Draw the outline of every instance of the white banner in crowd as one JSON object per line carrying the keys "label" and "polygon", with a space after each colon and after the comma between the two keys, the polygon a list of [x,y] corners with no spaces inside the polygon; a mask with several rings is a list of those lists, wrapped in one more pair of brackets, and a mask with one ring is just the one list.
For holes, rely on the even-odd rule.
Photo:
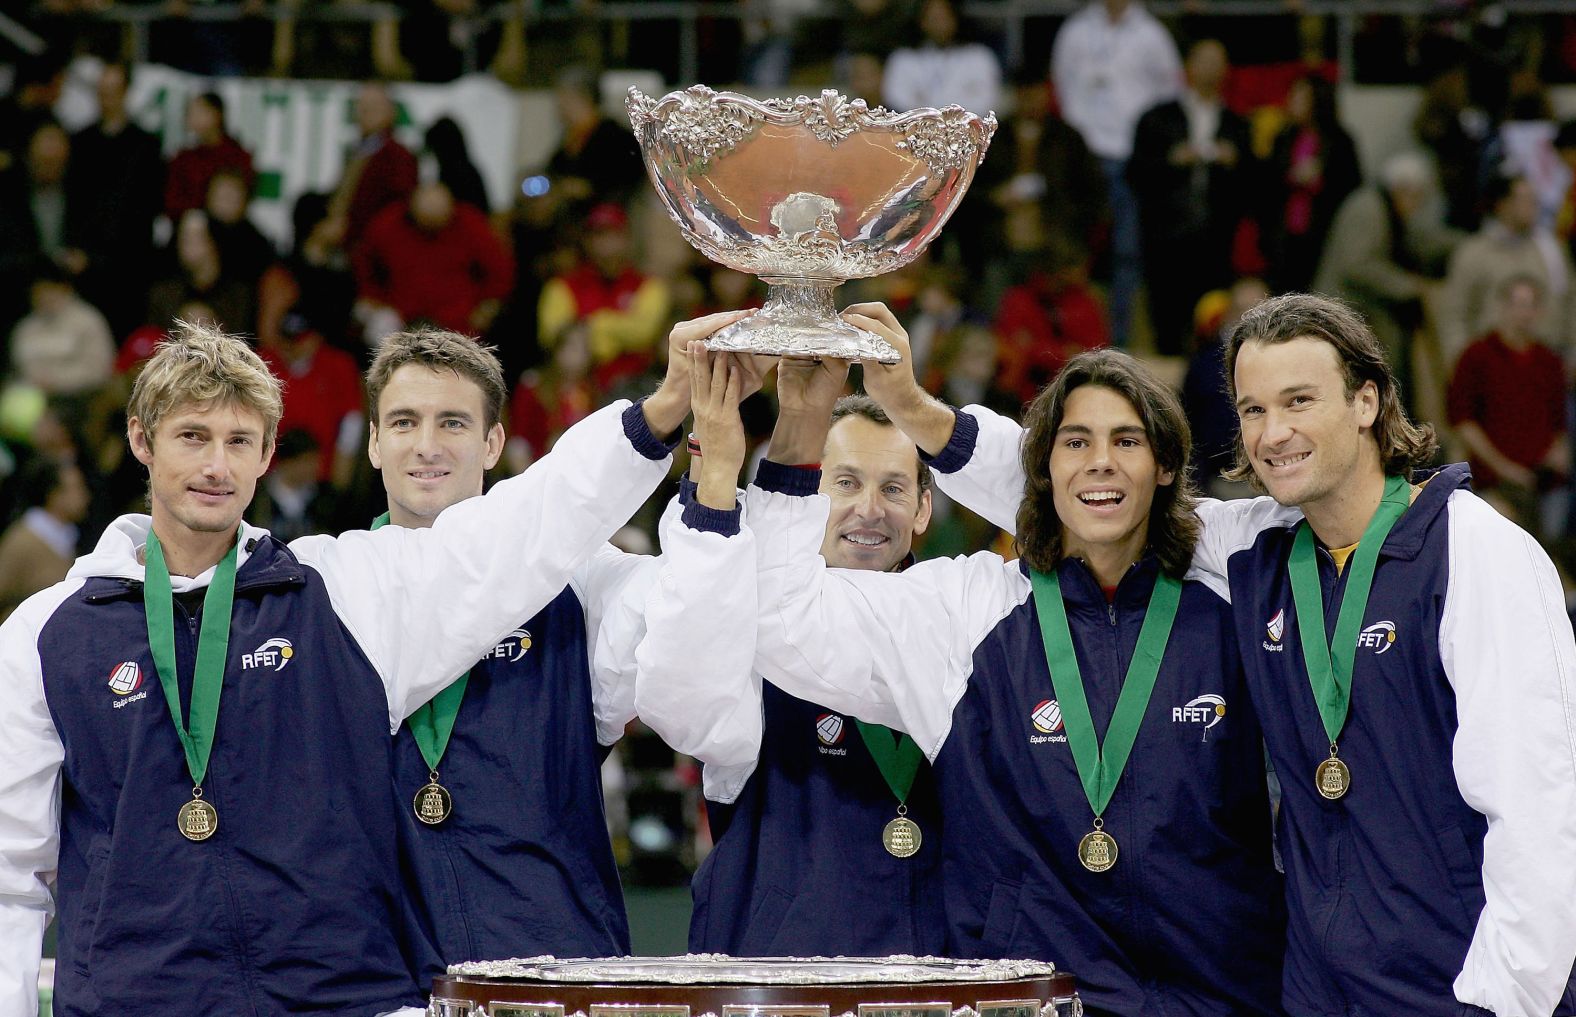
{"label": "white banner in crowd", "polygon": [[[258,179],[251,217],[256,226],[282,247],[291,241],[291,209],[300,193],[333,191],[341,177],[347,157],[360,140],[353,109],[359,82],[239,78],[209,79],[156,64],[136,68],[130,102],[140,124],[160,137],[167,158],[188,144],[184,127],[185,107],[191,96],[212,90],[224,98],[229,132],[252,153]],[[509,208],[517,181],[516,157],[521,108],[519,95],[490,76],[477,74],[443,85],[397,84],[389,87],[399,109],[398,139],[419,156],[426,127],[446,114],[463,128],[471,159],[484,179],[494,208]],[[424,161],[424,174],[433,168]]]}

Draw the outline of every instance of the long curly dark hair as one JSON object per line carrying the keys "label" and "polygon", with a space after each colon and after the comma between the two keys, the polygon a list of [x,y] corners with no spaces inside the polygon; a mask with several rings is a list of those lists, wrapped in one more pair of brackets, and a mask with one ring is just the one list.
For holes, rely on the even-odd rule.
{"label": "long curly dark hair", "polygon": [[1148,525],[1148,546],[1166,573],[1180,579],[1187,572],[1202,527],[1195,514],[1196,494],[1188,469],[1192,434],[1177,395],[1139,361],[1118,349],[1100,349],[1076,355],[1030,404],[1023,421],[1027,431],[1022,448],[1022,464],[1026,479],[1024,498],[1017,517],[1017,543],[1020,554],[1033,569],[1049,573],[1063,558],[1062,524],[1055,508],[1049,460],[1070,394],[1079,387],[1092,384],[1109,389],[1126,398],[1139,416],[1159,469],[1174,473],[1173,483],[1156,488]]}

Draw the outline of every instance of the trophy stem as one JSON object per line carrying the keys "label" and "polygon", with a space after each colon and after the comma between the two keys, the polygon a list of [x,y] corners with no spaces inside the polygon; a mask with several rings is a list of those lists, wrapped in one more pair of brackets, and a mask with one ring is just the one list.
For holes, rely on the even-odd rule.
{"label": "trophy stem", "polygon": [[876,361],[889,364],[900,361],[897,350],[875,333],[852,326],[838,317],[832,294],[842,280],[762,276],[769,288],[765,305],[752,316],[720,330],[706,342],[708,350],[816,359],[827,358]]}

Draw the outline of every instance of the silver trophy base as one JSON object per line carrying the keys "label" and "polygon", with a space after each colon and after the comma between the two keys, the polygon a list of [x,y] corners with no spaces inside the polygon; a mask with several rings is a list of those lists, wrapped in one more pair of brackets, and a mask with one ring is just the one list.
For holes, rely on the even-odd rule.
{"label": "silver trophy base", "polygon": [[710,351],[815,359],[830,358],[896,364],[901,358],[897,350],[877,334],[848,324],[838,317],[832,295],[839,281],[826,280],[763,278],[768,285],[768,297],[764,306],[752,316],[721,329],[705,342]]}

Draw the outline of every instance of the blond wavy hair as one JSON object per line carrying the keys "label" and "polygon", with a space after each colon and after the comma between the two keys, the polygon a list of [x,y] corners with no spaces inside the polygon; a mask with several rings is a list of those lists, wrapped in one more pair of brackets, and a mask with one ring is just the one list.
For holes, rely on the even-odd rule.
{"label": "blond wavy hair", "polygon": [[127,416],[140,422],[150,449],[160,423],[165,415],[185,405],[213,406],[234,405],[256,412],[264,421],[264,452],[272,450],[282,412],[282,385],[247,341],[206,324],[177,320],[168,339],[161,342],[137,378],[127,406]]}

